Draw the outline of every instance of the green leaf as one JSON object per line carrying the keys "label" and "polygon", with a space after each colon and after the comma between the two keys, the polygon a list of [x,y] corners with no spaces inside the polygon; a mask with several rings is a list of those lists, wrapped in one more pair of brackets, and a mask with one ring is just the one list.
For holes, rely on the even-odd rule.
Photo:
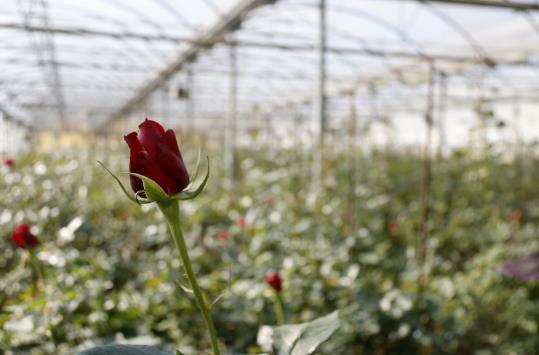
{"label": "green leaf", "polygon": [[109,345],[98,346],[81,352],[77,355],[173,355],[173,353],[165,352],[159,349],[152,346],[140,345],[129,345],[111,344]]}
{"label": "green leaf", "polygon": [[265,343],[272,346],[278,355],[306,355],[311,354],[339,328],[340,322],[338,315],[338,310],[330,314],[305,323],[287,325],[275,327],[269,327],[272,329],[268,334],[268,327],[264,329],[265,336],[259,330],[259,343],[261,336],[270,339],[261,340]]}

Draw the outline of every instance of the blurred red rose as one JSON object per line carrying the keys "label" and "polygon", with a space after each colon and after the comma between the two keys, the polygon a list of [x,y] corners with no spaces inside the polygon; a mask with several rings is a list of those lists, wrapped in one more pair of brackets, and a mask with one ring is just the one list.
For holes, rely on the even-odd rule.
{"label": "blurred red rose", "polygon": [[15,245],[20,248],[29,249],[39,244],[38,239],[30,231],[30,227],[25,224],[19,224],[11,234],[12,240]]}
{"label": "blurred red rose", "polygon": [[398,228],[398,224],[397,221],[393,220],[389,220],[391,221],[388,221],[387,226],[388,230],[392,233],[396,232]]}
{"label": "blurred red rose", "polygon": [[7,159],[4,160],[4,165],[8,166],[9,167],[13,166],[14,162],[12,159],[7,158]]}
{"label": "blurred red rose", "polygon": [[[171,129],[166,131],[158,122],[147,119],[139,126],[139,131],[130,133],[124,136],[124,139],[128,145],[130,150],[130,164],[129,168],[130,172],[143,175],[153,180],[162,187],[167,194],[173,195],[185,189],[189,183],[189,176],[179,149],[175,134]],[[133,191],[136,192],[143,190],[143,182],[137,177],[131,176],[130,179]]]}
{"label": "blurred red rose", "polygon": [[521,224],[522,220],[522,211],[519,209],[517,209],[513,212],[508,213],[506,219],[507,217],[508,222],[514,222],[518,224]]}
{"label": "blurred red rose", "polygon": [[275,272],[271,272],[266,275],[265,280],[267,284],[277,292],[280,292],[282,289],[282,279],[280,275]]}
{"label": "blurred red rose", "polygon": [[242,227],[245,227],[246,225],[246,221],[245,217],[241,216],[236,220],[236,224]]}
{"label": "blurred red rose", "polygon": [[229,239],[230,235],[226,230],[221,230],[217,233],[217,237],[221,240],[223,240],[225,241]]}

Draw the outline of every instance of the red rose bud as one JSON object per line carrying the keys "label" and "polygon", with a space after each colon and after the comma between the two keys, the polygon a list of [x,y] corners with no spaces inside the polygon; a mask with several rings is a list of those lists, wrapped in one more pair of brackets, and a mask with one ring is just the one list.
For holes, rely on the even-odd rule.
{"label": "red rose bud", "polygon": [[398,225],[397,221],[393,220],[390,220],[387,225],[389,231],[392,233],[396,232],[398,228]]}
{"label": "red rose bud", "polygon": [[27,249],[34,247],[39,244],[38,240],[30,231],[30,227],[25,224],[20,224],[14,230],[11,235],[13,243],[18,247],[22,248]]}
{"label": "red rose bud", "polygon": [[245,217],[242,216],[240,217],[236,220],[236,224],[239,226],[244,227],[246,226],[246,222]]}
{"label": "red rose bud", "polygon": [[[189,185],[189,176],[179,149],[175,134],[171,129],[166,131],[158,122],[147,119],[139,126],[139,131],[130,133],[124,136],[124,139],[128,145],[130,150],[130,164],[129,169],[131,173],[136,173],[148,177],[154,181],[169,195],[174,195],[183,190]],[[132,189],[136,193],[144,189],[143,182],[138,178],[131,175],[130,180]]]}
{"label": "red rose bud", "polygon": [[9,159],[5,159],[4,161],[4,165],[10,167],[12,167],[14,163],[14,161],[13,160],[8,158]]}
{"label": "red rose bud", "polygon": [[277,292],[280,292],[282,289],[282,280],[281,276],[277,273],[275,272],[271,272],[266,275],[265,280],[267,284]]}
{"label": "red rose bud", "polygon": [[519,209],[517,209],[514,214],[514,218],[516,223],[520,224],[522,221],[522,211]]}
{"label": "red rose bud", "polygon": [[505,220],[509,223],[513,223],[520,224],[522,219],[522,213],[520,209],[518,209],[513,212],[508,212],[505,216]]}
{"label": "red rose bud", "polygon": [[227,231],[223,230],[222,230],[217,233],[217,237],[221,240],[225,241],[229,239],[230,237],[230,235]]}

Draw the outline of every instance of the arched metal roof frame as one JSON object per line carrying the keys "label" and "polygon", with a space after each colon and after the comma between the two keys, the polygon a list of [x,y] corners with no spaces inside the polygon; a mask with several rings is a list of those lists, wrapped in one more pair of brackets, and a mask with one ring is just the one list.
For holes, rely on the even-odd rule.
{"label": "arched metal roof frame", "polygon": [[[358,9],[346,6],[340,6],[336,5],[328,9],[328,13],[334,12],[339,13],[345,13],[348,15],[360,18],[381,28],[391,33],[396,35],[401,42],[411,47],[414,52],[421,58],[428,59],[428,57],[423,51],[420,44],[417,43],[405,33],[390,23],[375,15],[362,11]],[[364,49],[365,46],[365,40],[348,31],[336,27],[331,24],[327,24],[327,29],[331,36],[354,41],[360,43]],[[353,69],[355,65],[347,60],[345,55],[336,51],[336,55],[341,63],[350,69],[350,74],[358,74]],[[380,57],[383,61],[383,65],[388,70],[392,70],[396,68],[391,64],[390,55],[381,55]],[[297,5],[309,8],[314,11],[317,11],[317,7],[311,3],[302,3]],[[311,28],[316,26],[316,24],[306,19],[300,20]],[[402,97],[402,102],[407,105],[406,99]],[[330,72],[327,77],[331,77]]]}
{"label": "arched metal roof frame", "polygon": [[[247,31],[247,32],[251,30],[250,21],[246,21],[242,27],[242,29]],[[309,27],[313,27],[311,26],[313,25],[306,20],[300,20],[303,22]],[[333,35],[334,34],[336,33],[340,34],[337,30],[329,28]],[[294,91],[292,88],[288,87],[288,91]],[[290,18],[290,11],[286,11],[288,12],[286,13]],[[303,56],[306,58],[311,59],[309,56]],[[268,73],[268,77],[271,77],[271,73]],[[286,96],[286,91],[285,91],[283,96],[287,97]],[[298,7],[303,7],[306,5],[301,5]],[[398,34],[402,37],[402,32]],[[343,58],[342,62],[345,63],[345,61]],[[273,87],[269,88],[272,89]],[[384,23],[381,24],[384,25]],[[352,37],[354,36],[349,36]]]}
{"label": "arched metal roof frame", "polygon": [[[74,87],[78,85],[81,89],[73,89],[77,97],[84,97],[84,86],[88,85],[89,89],[99,93],[99,87],[112,91],[115,85],[120,85],[125,88],[116,98],[128,97],[127,94],[136,92],[136,85],[130,76],[144,77],[138,71],[144,73],[146,63],[142,60],[146,54],[148,59],[153,58],[157,67],[165,57],[171,58],[170,53],[159,55],[161,46],[154,43],[163,42],[173,46],[180,46],[187,48],[188,44],[180,39],[176,44],[172,39],[158,40],[157,36],[169,36],[166,26],[156,22],[138,9],[133,9],[128,5],[125,9],[125,1],[118,1],[113,4],[126,12],[131,18],[146,24],[144,31],[156,37],[152,40],[145,41],[132,38],[133,41],[141,41],[136,45],[130,45],[131,41],[121,37],[109,40],[96,36],[92,37],[86,36],[81,38],[91,39],[92,45],[87,48],[83,46],[70,52],[76,57],[88,52],[89,56],[78,62],[71,63],[67,61],[60,63],[61,70],[67,72],[71,76],[81,78],[77,83],[66,83],[65,87]],[[245,95],[245,92],[251,90],[256,84],[256,80],[264,81],[263,87],[258,89],[258,98],[262,100],[270,95],[279,101],[275,107],[290,107],[290,103],[282,104],[288,100],[290,91],[301,91],[302,86],[301,79],[303,77],[307,85],[312,68],[306,71],[302,71],[302,65],[306,67],[314,64],[313,54],[308,52],[308,48],[297,51],[283,47],[273,50],[269,49],[262,55],[254,55],[257,59],[251,59],[256,62],[253,74],[247,70],[240,70],[240,83],[245,86],[239,93],[239,102],[255,101],[253,106],[260,107],[256,97]],[[377,64],[384,64],[388,74],[387,78],[382,79],[385,73],[369,73],[367,68],[356,81],[356,85],[381,85],[382,81],[402,80],[401,74],[410,70],[412,60],[397,60],[390,54],[382,51],[370,53],[361,36],[356,36],[345,29],[339,29],[329,23],[328,27],[332,38],[340,38],[358,49],[357,53],[336,50],[330,51],[328,55],[334,57],[331,64],[341,69],[353,69],[356,62],[361,64],[359,57],[374,55],[379,59]],[[248,42],[253,38],[270,42],[279,40],[281,36],[274,36],[269,32],[264,32],[264,24],[250,27],[251,21],[256,22],[258,18],[279,18],[279,14],[275,15],[273,7],[267,7],[255,12],[249,12],[241,19],[246,23],[230,41],[237,38],[243,39],[242,35],[251,38]],[[119,34],[131,29],[132,22],[117,21],[112,14],[108,19],[93,8],[79,13],[94,21],[100,19],[111,26],[114,22]],[[204,74],[202,68],[199,73],[201,80],[206,74],[209,78],[214,75],[216,80],[207,81],[208,83],[223,82],[221,76],[227,76],[227,65],[225,60],[220,63],[222,70],[215,70]],[[203,97],[207,97],[211,94],[217,95],[221,101],[225,101],[227,93],[226,85],[218,85],[212,86],[212,92],[202,93]],[[253,45],[253,51],[249,51],[250,46],[246,45],[244,49],[240,42],[238,49],[239,60],[248,64],[248,58],[257,46]],[[277,7],[285,10],[295,6],[312,6],[312,2],[296,2],[282,0]],[[215,46],[214,50],[206,51],[203,57],[210,56],[212,52],[222,52],[221,56],[225,57],[231,43]],[[410,49],[420,58],[422,54],[429,55],[430,53],[422,53],[416,50],[421,48],[421,43],[417,43],[410,37]],[[312,31],[316,23],[307,19],[300,19],[295,22]],[[25,85],[12,84],[17,92],[25,86],[29,89],[36,89],[31,85],[32,81],[29,78]],[[353,84],[342,90],[336,90],[334,95],[344,95],[350,90],[357,90]],[[15,62],[18,53],[13,51],[7,60],[8,64]],[[488,63],[486,52],[478,54],[479,62]],[[210,66],[219,65],[219,55],[208,61]],[[164,0],[159,0],[156,4],[164,9],[171,4]],[[532,28],[535,18],[526,11],[517,11],[531,18],[530,24]],[[487,74],[490,79],[500,73],[495,70],[490,69]],[[15,74],[19,72],[13,69],[13,72],[3,78],[21,78]],[[300,42],[309,38],[296,35],[292,41]],[[96,48],[103,48],[103,53],[98,58],[95,56]],[[23,75],[25,78],[40,75],[33,71]],[[298,101],[303,105],[311,99],[306,96]],[[190,26],[183,23],[184,27],[194,32],[196,24]],[[152,67],[148,64],[148,77],[152,75],[150,71],[157,69]],[[341,80],[337,76],[333,77],[330,71],[330,80]],[[464,65],[457,65],[455,73],[459,71]],[[335,11],[340,6],[333,6],[328,10]],[[343,71],[338,72],[354,74],[353,70]],[[119,57],[123,59],[121,64],[115,63]],[[444,2],[462,3],[464,1],[446,1]],[[144,50],[154,46],[156,50]],[[476,52],[481,52],[480,47],[476,47]],[[414,75],[421,76],[420,70]],[[297,83],[290,82],[296,77]],[[62,42],[60,41],[56,46],[61,47]],[[204,83],[199,83],[199,87],[204,87]],[[81,105],[81,102],[73,102],[73,104]],[[118,46],[114,45],[120,41],[123,42]],[[436,7],[433,5],[425,5],[425,7]],[[16,64],[22,65],[24,60]],[[442,65],[440,70],[446,70]],[[395,33],[400,30],[397,26]],[[195,98],[194,100],[203,100],[200,98]],[[160,89],[158,84],[155,90]],[[33,90],[28,90],[29,95]],[[105,91],[102,96],[107,96]],[[216,39],[217,43],[222,39]],[[366,51],[362,55],[361,50]],[[464,67],[472,67],[471,64]],[[370,16],[367,11],[366,17]],[[133,87],[135,90],[128,90]],[[91,84],[94,88],[90,89]],[[181,21],[179,16],[175,15]],[[275,64],[279,63],[279,67]],[[24,95],[23,91],[20,95]]]}
{"label": "arched metal roof frame", "polygon": [[[295,104],[300,104],[298,103],[304,104],[306,100],[307,101],[309,101],[312,99],[308,97],[305,98],[297,100]],[[290,105],[294,105],[294,103],[292,102],[287,103],[289,104],[281,105],[277,105],[276,109],[281,109],[284,107],[289,107]],[[350,90],[357,90],[354,88],[348,88],[346,89],[338,91],[342,93],[336,95],[342,95],[340,94],[345,93]],[[481,58],[481,62],[483,63],[485,62],[485,58]]]}
{"label": "arched metal roof frame", "polygon": [[[126,27],[122,23],[113,19],[113,18],[107,20],[106,16],[101,16],[96,13],[94,16],[91,9],[87,9],[87,11],[82,11],[83,16],[86,15],[94,19],[98,19],[105,22],[109,21],[119,27]],[[154,27],[158,29],[160,28],[159,24],[153,21],[145,15],[134,9],[129,6],[123,5],[122,7],[123,9],[132,13],[136,13],[144,22],[148,23]],[[138,58],[138,63],[140,63],[140,56],[146,53],[155,53],[161,51],[157,48],[153,48],[149,51],[144,51],[131,47],[132,48],[123,49],[125,53],[124,60],[125,60],[134,52],[140,52]],[[95,64],[90,65],[90,69],[100,69],[100,67]],[[113,6],[120,6],[120,3],[114,3]],[[66,69],[67,66],[63,65],[61,69]],[[109,45],[105,41],[101,41],[106,45]],[[75,8],[78,6],[71,6],[71,9]],[[157,59],[158,55],[157,55],[152,56]],[[82,64],[80,67],[83,68]],[[21,93],[16,93],[19,95]],[[107,53],[106,51],[103,53]]]}

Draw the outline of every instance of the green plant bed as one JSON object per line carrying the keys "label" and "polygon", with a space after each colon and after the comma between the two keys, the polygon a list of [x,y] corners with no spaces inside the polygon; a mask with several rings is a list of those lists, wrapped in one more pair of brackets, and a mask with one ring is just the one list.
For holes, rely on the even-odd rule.
{"label": "green plant bed", "polygon": [[[216,168],[206,192],[181,206],[186,216],[185,235],[197,276],[210,301],[219,299],[211,311],[221,344],[231,353],[263,353],[256,339],[261,324],[274,325],[273,298],[263,279],[268,271],[277,270],[283,275],[284,313],[287,323],[302,324],[340,309],[341,325],[333,337],[319,348],[321,354],[463,354],[481,351],[530,354],[539,348],[538,327],[539,312],[538,285],[505,278],[495,270],[501,262],[539,249],[539,163],[531,152],[509,159],[490,151],[478,152],[463,150],[433,163],[431,207],[426,248],[424,288],[418,289],[417,261],[413,254],[420,221],[421,158],[411,152],[376,151],[366,158],[358,152],[329,154],[323,189],[312,183],[311,153],[263,148],[238,151],[238,177],[233,188],[225,184],[220,152],[208,151]],[[19,156],[14,168],[1,170],[0,182],[0,284],[0,351],[34,354],[74,354],[97,344],[128,341],[141,336],[153,339],[152,344],[163,351],[209,349],[203,325],[192,298],[178,285],[186,283],[162,218],[154,205],[141,207],[129,203],[95,160],[102,160],[113,171],[125,171],[128,157],[125,149],[113,148],[107,150],[81,150]],[[44,283],[38,291],[33,290],[31,270],[23,266],[23,252],[12,246],[9,236],[16,223],[28,222],[42,243],[36,256],[44,264]],[[189,166],[197,157],[185,156]]]}

